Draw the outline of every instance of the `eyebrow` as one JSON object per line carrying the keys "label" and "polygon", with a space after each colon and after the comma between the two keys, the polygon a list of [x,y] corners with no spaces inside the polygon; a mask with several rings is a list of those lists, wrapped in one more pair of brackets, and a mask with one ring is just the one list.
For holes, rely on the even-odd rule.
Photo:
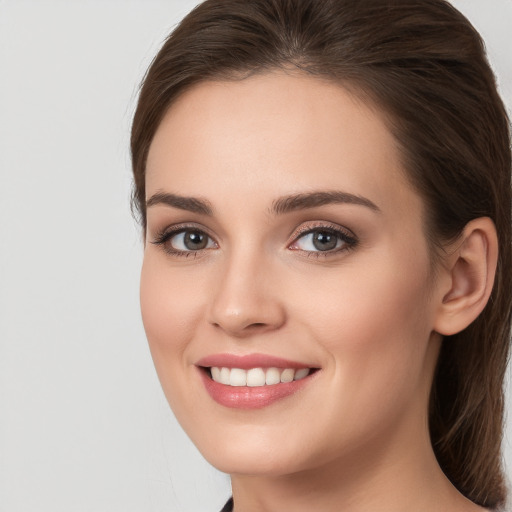
{"label": "eyebrow", "polygon": [[[362,196],[340,191],[317,191],[280,197],[273,202],[270,211],[273,214],[279,215],[302,209],[312,208],[332,204],[352,204],[367,207],[376,212],[380,212],[379,207],[370,200]],[[210,202],[204,199],[182,196],[175,194],[163,192],[157,192],[148,199],[146,203],[146,208],[156,205],[163,205],[170,206],[175,208],[209,216],[213,216],[213,209]]]}
{"label": "eyebrow", "polygon": [[146,208],[156,205],[163,205],[170,206],[175,208],[192,212],[209,216],[213,215],[213,210],[210,202],[206,200],[192,197],[187,197],[169,193],[161,192],[157,192],[146,201]]}
{"label": "eyebrow", "polygon": [[370,200],[362,196],[357,195],[341,191],[315,191],[317,192],[303,193],[282,197],[275,200],[270,211],[275,214],[283,214],[302,209],[312,208],[332,204],[352,204],[367,207],[376,212],[380,212],[380,208]]}

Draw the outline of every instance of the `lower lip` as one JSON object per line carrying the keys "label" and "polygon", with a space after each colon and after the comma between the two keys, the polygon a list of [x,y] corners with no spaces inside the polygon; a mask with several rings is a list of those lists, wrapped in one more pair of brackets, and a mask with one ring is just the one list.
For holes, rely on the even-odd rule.
{"label": "lower lip", "polygon": [[238,387],[226,385],[217,382],[210,378],[204,370],[200,369],[200,374],[206,389],[213,400],[226,407],[240,409],[256,409],[268,406],[297,392],[309,383],[314,373],[300,380],[285,383],[254,387],[242,386]]}

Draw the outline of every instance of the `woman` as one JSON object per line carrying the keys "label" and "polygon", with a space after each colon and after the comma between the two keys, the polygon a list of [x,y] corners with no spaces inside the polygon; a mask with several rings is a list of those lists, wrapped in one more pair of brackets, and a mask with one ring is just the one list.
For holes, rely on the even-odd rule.
{"label": "woman", "polygon": [[169,403],[187,433],[210,463],[232,476],[233,499],[224,510],[473,511],[503,507],[506,498],[500,459],[503,410],[502,384],[507,360],[510,328],[510,156],[508,121],[479,37],[467,20],[444,0],[254,0],[207,0],[190,13],[169,37],[146,74],[133,124],[132,153],[135,182],[134,201],[146,236],[141,285],[142,315],[154,362]]}

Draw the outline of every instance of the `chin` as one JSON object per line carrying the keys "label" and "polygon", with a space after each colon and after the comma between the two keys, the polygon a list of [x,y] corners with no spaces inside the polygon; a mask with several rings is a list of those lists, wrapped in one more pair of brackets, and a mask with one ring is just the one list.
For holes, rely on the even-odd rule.
{"label": "chin", "polygon": [[251,449],[234,449],[227,453],[203,453],[203,455],[209,463],[222,472],[233,475],[269,476],[276,477],[287,475],[299,472],[305,468],[299,461],[295,460],[296,454],[291,458],[279,456],[275,453],[262,453],[257,450]]}
{"label": "chin", "polygon": [[279,429],[277,437],[275,432],[269,432],[260,426],[250,425],[239,426],[239,434],[227,429],[222,433],[209,432],[196,433],[188,432],[192,440],[205,459],[216,468],[224,473],[231,474],[278,477],[299,472],[308,469],[313,463],[318,465],[320,458],[320,454],[297,449],[298,445],[304,447],[305,442],[287,435],[287,429]]}

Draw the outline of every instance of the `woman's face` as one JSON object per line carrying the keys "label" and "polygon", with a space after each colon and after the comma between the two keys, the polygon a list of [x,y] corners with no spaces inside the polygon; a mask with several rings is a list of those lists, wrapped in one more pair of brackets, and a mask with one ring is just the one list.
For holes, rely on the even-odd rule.
{"label": "woman's face", "polygon": [[147,163],[147,234],[141,284],[142,315],[154,362],[166,396],[181,425],[209,461],[226,473],[286,475],[343,460],[364,464],[366,453],[383,453],[427,434],[426,410],[439,339],[433,333],[439,295],[433,278],[423,226],[422,201],[406,181],[396,146],[378,111],[358,101],[339,86],[310,77],[274,72],[239,81],[202,83],[184,94],[168,111],[152,142]]}

